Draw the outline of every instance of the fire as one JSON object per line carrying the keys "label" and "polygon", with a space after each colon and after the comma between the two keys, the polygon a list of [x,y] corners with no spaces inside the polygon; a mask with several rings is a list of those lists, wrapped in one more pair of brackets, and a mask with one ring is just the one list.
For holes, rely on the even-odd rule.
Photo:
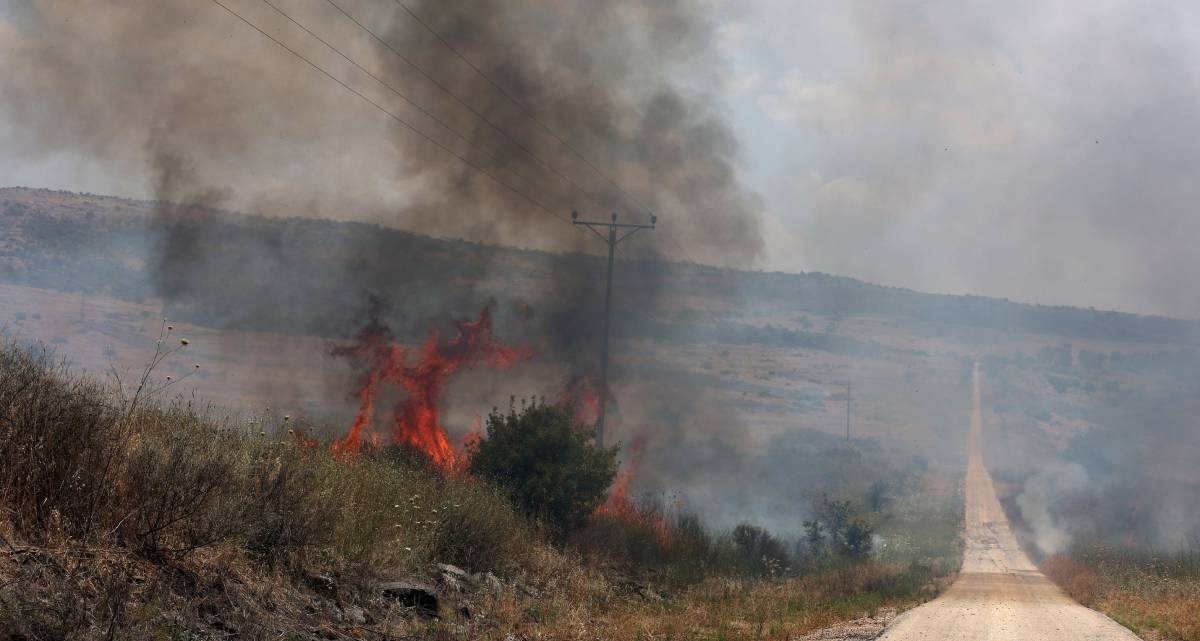
{"label": "fire", "polygon": [[[559,401],[560,406],[573,408],[575,421],[583,425],[592,426],[598,421],[601,401],[601,390],[599,382],[590,374],[584,374],[573,377],[560,396]],[[609,399],[613,398],[610,392]]]}
{"label": "fire", "polygon": [[[605,503],[598,507],[595,515],[618,519],[650,530],[664,547],[670,544],[671,538],[666,516],[660,511],[640,506],[631,498],[630,491],[636,472],[640,468],[641,460],[646,444],[645,435],[639,435],[625,448],[628,458],[618,472]],[[601,384],[590,372],[573,377],[560,396],[559,402],[561,406],[573,408],[575,422],[591,426],[597,422],[603,396]],[[610,413],[606,418],[610,428],[619,426]],[[614,397],[609,390],[607,397],[611,403]]]}
{"label": "fire", "polygon": [[639,435],[628,446],[629,458],[619,471],[611,489],[607,501],[597,509],[596,514],[618,519],[644,528],[652,532],[661,546],[670,546],[672,539],[666,515],[660,511],[639,507],[630,496],[630,488],[635,472],[639,468],[642,454],[645,448],[645,438]]}
{"label": "fire", "polygon": [[[386,444],[404,445],[422,453],[433,463],[443,469],[454,469],[462,463],[460,453],[452,445],[439,417],[442,391],[456,372],[482,365],[502,370],[532,356],[530,350],[501,344],[493,338],[490,309],[485,307],[476,320],[458,321],[455,338],[446,344],[441,342],[439,333],[435,328],[420,347],[414,348],[394,343],[390,330],[374,319],[361,331],[354,344],[334,349],[334,355],[367,360],[370,368],[353,396],[359,401],[359,410],[347,434],[332,445],[333,450],[339,454],[351,455]],[[393,407],[390,429],[380,431],[374,424],[377,394],[385,384],[401,388],[407,395]]]}
{"label": "fire", "polygon": [[461,441],[461,450],[469,453],[481,443],[485,436],[485,431],[482,417],[477,411],[474,416],[472,428],[468,432]]}

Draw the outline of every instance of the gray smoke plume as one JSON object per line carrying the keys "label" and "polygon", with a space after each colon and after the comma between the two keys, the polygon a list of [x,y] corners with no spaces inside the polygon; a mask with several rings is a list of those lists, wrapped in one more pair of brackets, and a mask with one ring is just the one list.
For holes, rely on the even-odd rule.
{"label": "gray smoke plume", "polygon": [[1074,533],[1067,523],[1060,522],[1052,512],[1052,504],[1058,497],[1082,491],[1088,487],[1089,479],[1083,467],[1077,464],[1068,463],[1060,466],[1040,470],[1025,482],[1023,489],[1016,499],[1022,518],[1032,531],[1034,543],[1041,554],[1050,555],[1063,552],[1071,542]]}
{"label": "gray smoke plume", "polygon": [[[275,215],[364,220],[435,235],[559,250],[596,247],[590,239],[371,107],[211,2],[127,4],[98,1],[23,0],[0,45],[6,71],[0,82],[0,118],[22,125],[9,135],[36,160],[60,153],[78,154],[125,176],[141,176],[144,191],[167,203],[162,217],[172,220],[188,213],[174,205],[234,208]],[[738,145],[705,93],[722,67],[712,50],[713,27],[694,3],[623,0],[617,3],[497,2],[413,2],[407,6],[500,87],[482,78],[396,3],[387,0],[275,1],[278,7],[446,123],[446,128],[406,103],[259,0],[229,0],[228,6],[449,149],[538,201],[564,220],[573,208],[593,219],[617,212],[638,221],[655,211],[667,227],[653,240],[630,245],[630,251],[727,263],[753,262],[761,251],[759,200],[736,179]],[[160,270],[191,270],[196,250],[220,239],[205,238],[203,226],[165,231]],[[435,85],[396,53],[417,65],[456,97]],[[169,274],[163,285],[178,286],[180,274]]]}

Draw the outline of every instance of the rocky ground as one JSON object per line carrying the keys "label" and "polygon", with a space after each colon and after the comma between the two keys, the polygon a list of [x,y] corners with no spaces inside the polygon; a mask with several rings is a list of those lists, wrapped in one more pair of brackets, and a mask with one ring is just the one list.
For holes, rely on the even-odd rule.
{"label": "rocky ground", "polygon": [[897,610],[893,608],[884,608],[874,615],[845,622],[826,628],[802,637],[802,641],[856,641],[876,639],[897,616]]}

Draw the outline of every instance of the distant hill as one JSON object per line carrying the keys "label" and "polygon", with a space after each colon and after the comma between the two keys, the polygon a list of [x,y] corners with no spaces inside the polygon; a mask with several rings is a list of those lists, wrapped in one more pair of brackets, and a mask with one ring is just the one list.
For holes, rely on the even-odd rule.
{"label": "distant hill", "polygon": [[[557,254],[433,238],[364,223],[298,218],[275,219],[213,210],[182,210],[170,218],[155,214],[156,203],[40,189],[0,188],[0,281],[63,291],[102,292],[135,302],[162,297],[174,313],[214,327],[343,336],[357,329],[367,306],[381,305],[415,336],[424,330],[426,319],[465,312],[485,298],[527,301],[542,310],[570,308],[574,314],[595,315],[603,263],[596,257],[579,254]],[[622,261],[617,271],[619,302],[628,312],[618,316],[616,331],[628,336],[670,334],[702,340],[714,332],[750,340],[813,343],[820,332],[784,330],[764,334],[755,326],[727,322],[756,314],[877,315],[929,324],[929,332],[990,330],[1110,341],[1196,344],[1200,335],[1200,322],[1068,307],[1032,305],[985,297],[928,294],[819,273],[795,274],[738,270],[675,262]]]}

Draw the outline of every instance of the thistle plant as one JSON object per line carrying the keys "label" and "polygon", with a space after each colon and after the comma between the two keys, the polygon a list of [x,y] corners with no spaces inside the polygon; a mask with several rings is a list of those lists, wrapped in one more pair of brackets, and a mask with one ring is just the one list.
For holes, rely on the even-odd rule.
{"label": "thistle plant", "polygon": [[122,381],[116,369],[112,368],[112,374],[117,383],[118,390],[126,405],[125,411],[126,419],[132,416],[140,400],[153,397],[191,376],[200,369],[200,363],[195,363],[190,371],[178,378],[168,375],[162,383],[156,385],[152,378],[154,372],[166,359],[187,347],[190,343],[189,339],[181,337],[177,339],[177,343],[172,344],[172,334],[175,328],[167,319],[163,319],[155,345],[155,351],[143,369],[139,382],[131,397],[127,395]]}

